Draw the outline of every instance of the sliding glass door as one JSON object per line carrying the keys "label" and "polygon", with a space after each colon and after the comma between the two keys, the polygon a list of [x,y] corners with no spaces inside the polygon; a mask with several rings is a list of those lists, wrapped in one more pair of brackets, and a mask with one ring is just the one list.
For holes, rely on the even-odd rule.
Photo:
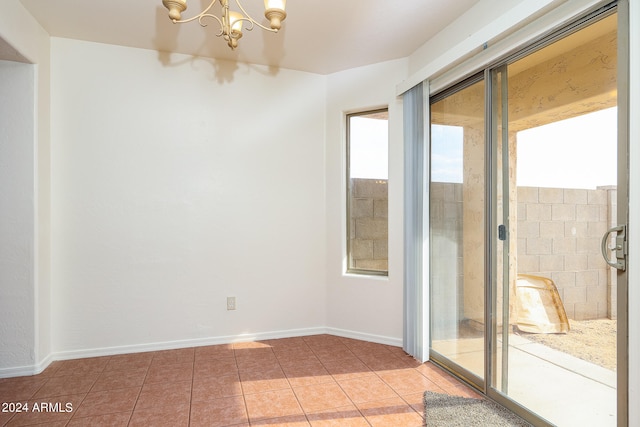
{"label": "sliding glass door", "polygon": [[596,19],[543,47],[491,71],[493,162],[494,211],[492,228],[496,230],[492,301],[495,312],[492,331],[492,375],[489,387],[553,423],[561,426],[616,425],[617,387],[618,277],[617,270],[607,264],[602,255],[602,241],[608,229],[619,225],[618,209],[626,210],[626,205],[618,203],[619,179],[626,180],[625,162],[619,163],[618,135],[617,64],[617,13]]}
{"label": "sliding glass door", "polygon": [[431,350],[444,363],[453,362],[468,380],[479,386],[484,382],[485,308],[485,149],[484,79],[480,76],[466,82],[432,101],[431,110],[430,221],[431,321]]}
{"label": "sliding glass door", "polygon": [[628,222],[626,117],[627,107],[618,90],[626,91],[624,70],[625,52],[619,49],[620,28],[617,8],[598,11],[565,29],[431,99],[430,176],[430,234],[431,358],[531,421],[566,426],[613,426],[626,423],[626,290],[625,255],[628,251],[625,233]]}

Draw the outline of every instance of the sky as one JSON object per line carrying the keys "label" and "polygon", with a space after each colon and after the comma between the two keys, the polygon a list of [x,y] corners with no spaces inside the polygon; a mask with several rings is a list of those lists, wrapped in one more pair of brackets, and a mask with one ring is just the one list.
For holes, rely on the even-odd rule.
{"label": "sky", "polygon": [[[519,132],[517,136],[517,185],[557,188],[594,189],[599,186],[613,185],[617,184],[617,108],[611,108]],[[463,131],[462,127],[432,125],[432,182],[462,182],[462,151]]]}
{"label": "sky", "polygon": [[[610,108],[519,132],[517,136],[517,186],[560,188],[593,189],[599,186],[615,185],[617,181],[617,133],[617,108]],[[388,121],[355,116],[351,118],[350,150],[351,154],[350,175],[354,178],[388,179]],[[432,157],[431,172],[433,182],[462,182],[463,145],[463,127],[434,125],[431,130]]]}
{"label": "sky", "polygon": [[517,186],[534,186],[560,188],[594,189],[599,186],[617,185],[617,108],[611,108],[519,132],[517,136],[518,145],[517,150],[518,161],[517,170]]}
{"label": "sky", "polygon": [[388,120],[375,119],[356,116],[350,118],[350,178],[388,179]]}
{"label": "sky", "polygon": [[431,125],[431,171],[432,181],[437,182],[444,182],[463,183],[463,127],[455,126]]}

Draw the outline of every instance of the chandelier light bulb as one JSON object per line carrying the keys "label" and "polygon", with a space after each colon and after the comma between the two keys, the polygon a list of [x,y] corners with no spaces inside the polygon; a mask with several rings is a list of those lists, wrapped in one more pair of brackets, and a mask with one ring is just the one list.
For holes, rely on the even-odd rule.
{"label": "chandelier light bulb", "polygon": [[229,25],[233,34],[239,34],[238,39],[242,34],[243,16],[242,14],[238,12],[230,11],[229,14]]}
{"label": "chandelier light bulb", "polygon": [[286,2],[286,0],[264,0],[266,10],[271,9],[279,9],[283,11],[285,10]]}

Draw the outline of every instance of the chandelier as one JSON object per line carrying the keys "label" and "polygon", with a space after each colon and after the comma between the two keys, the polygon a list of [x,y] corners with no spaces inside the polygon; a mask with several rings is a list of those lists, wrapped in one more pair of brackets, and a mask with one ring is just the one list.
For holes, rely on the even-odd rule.
{"label": "chandelier", "polygon": [[[265,8],[264,16],[270,21],[270,27],[266,27],[258,22],[247,13],[241,4],[239,0],[235,0],[235,2],[242,13],[229,10],[229,0],[212,0],[210,4],[199,14],[191,18],[182,20],[181,13],[187,8],[187,4],[186,0],[163,0],[162,3],[169,11],[169,18],[175,23],[185,23],[197,20],[203,28],[208,25],[204,20],[208,18],[213,19],[218,22],[220,26],[220,31],[215,35],[226,40],[228,45],[232,50],[236,48],[239,40],[242,36],[243,26],[246,24],[245,30],[249,31],[253,29],[255,25],[267,31],[276,32],[281,28],[281,23],[286,18],[285,5],[287,0],[264,0]],[[209,12],[218,1],[221,7],[221,16],[219,17]]]}

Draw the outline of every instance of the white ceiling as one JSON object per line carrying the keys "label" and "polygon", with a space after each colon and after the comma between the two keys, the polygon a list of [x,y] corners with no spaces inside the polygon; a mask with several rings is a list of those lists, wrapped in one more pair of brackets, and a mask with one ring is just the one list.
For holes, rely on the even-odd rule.
{"label": "white ceiling", "polygon": [[[21,0],[25,7],[40,23],[51,36],[84,40],[103,43],[231,60],[325,74],[365,65],[409,56],[416,49],[480,0],[405,0],[401,1],[363,0],[290,0],[287,4],[287,17],[279,34],[268,33],[256,27],[252,32],[245,31],[237,50],[231,51],[224,40],[215,36],[218,30],[218,23],[211,20],[208,28],[202,28],[195,22],[184,24],[173,24],[169,19],[161,0]],[[263,0],[243,0],[243,7],[257,19],[263,16]],[[190,0],[188,9],[183,14],[183,19],[193,16],[205,8],[209,0]]]}

